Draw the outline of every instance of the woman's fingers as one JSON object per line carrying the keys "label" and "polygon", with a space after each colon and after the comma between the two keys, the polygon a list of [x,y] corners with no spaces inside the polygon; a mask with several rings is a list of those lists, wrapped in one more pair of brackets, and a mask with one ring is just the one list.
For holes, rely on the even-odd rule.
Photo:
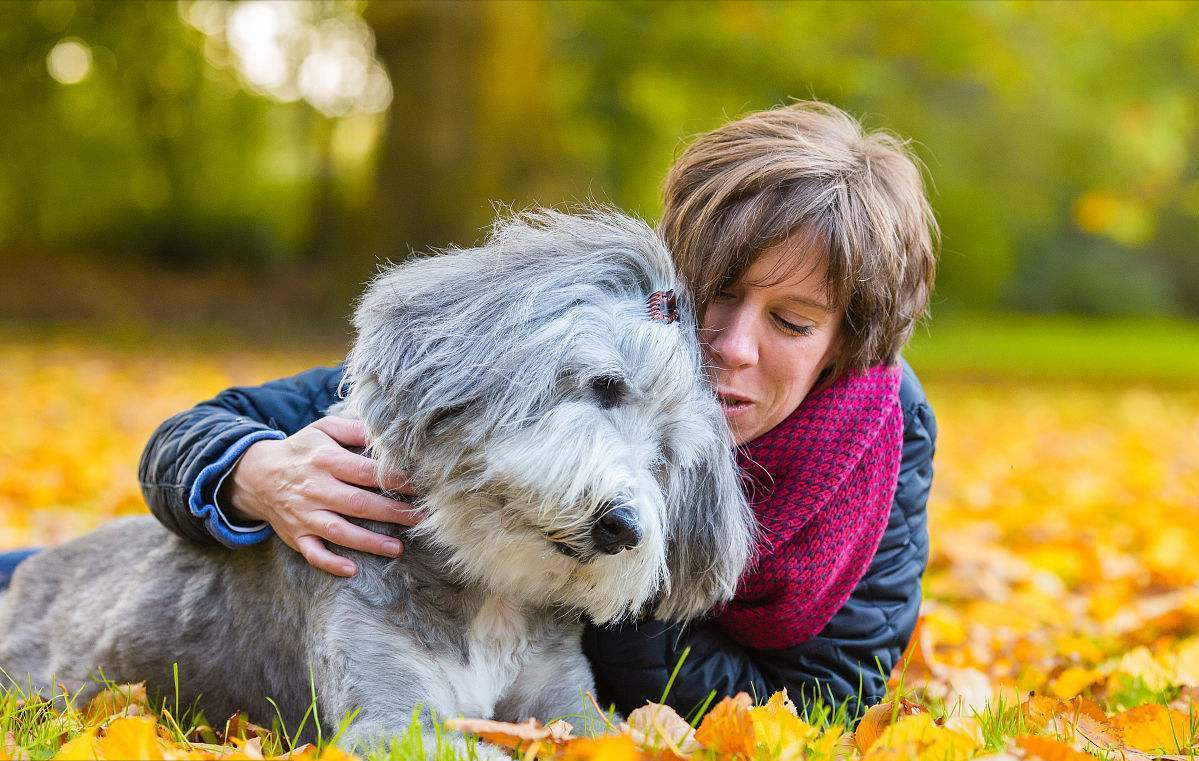
{"label": "woman's fingers", "polygon": [[420,514],[412,505],[381,494],[338,482],[333,482],[322,496],[327,510],[337,513],[367,519],[412,526],[419,521]]}
{"label": "woman's fingers", "polygon": [[376,533],[351,523],[336,513],[325,510],[312,512],[308,517],[308,529],[317,535],[337,545],[386,557],[397,557],[403,552],[403,545],[397,540],[391,537]]}
{"label": "woman's fingers", "polygon": [[356,574],[357,568],[353,562],[328,550],[319,537],[312,535],[304,535],[296,537],[295,548],[305,559],[310,565],[334,575],[344,577],[350,577]]}
{"label": "woman's fingers", "polygon": [[[380,486],[377,476],[377,462],[368,457],[345,450],[330,454],[329,472],[343,482],[376,488]],[[396,471],[387,471],[381,486],[389,492],[413,496],[406,474]]]}
{"label": "woman's fingers", "polygon": [[326,416],[310,424],[314,428],[318,429],[343,446],[350,447],[362,447],[366,445],[366,432],[364,424],[360,421],[334,416]]}

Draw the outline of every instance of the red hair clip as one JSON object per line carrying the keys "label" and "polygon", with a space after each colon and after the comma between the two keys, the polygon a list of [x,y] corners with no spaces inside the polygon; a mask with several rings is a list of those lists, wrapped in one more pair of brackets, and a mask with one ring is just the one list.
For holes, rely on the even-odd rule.
{"label": "red hair clip", "polygon": [[673,290],[653,292],[648,299],[648,311],[651,319],[669,324],[675,322],[679,319],[678,313],[677,298]]}

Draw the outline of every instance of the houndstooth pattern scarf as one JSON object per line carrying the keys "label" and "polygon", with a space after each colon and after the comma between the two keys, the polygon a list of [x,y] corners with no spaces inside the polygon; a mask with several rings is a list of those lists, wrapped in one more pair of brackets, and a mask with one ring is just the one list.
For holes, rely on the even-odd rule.
{"label": "houndstooth pattern scarf", "polygon": [[738,642],[759,649],[776,649],[796,646],[819,632],[845,602],[870,565],[888,521],[896,488],[902,448],[903,418],[898,396],[901,368],[879,365],[810,394],[791,415],[771,430],[741,448],[737,456],[759,527],[756,561],[741,579],[735,598],[716,614],[721,625]]}

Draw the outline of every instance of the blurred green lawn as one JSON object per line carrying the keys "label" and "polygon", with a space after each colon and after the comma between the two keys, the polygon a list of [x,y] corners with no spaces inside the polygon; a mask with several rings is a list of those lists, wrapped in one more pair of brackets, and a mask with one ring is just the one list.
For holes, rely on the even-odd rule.
{"label": "blurred green lawn", "polygon": [[920,327],[904,354],[922,378],[1025,382],[1048,381],[1075,381],[1106,384],[1147,383],[1174,386],[1199,386],[1199,323],[1184,320],[1129,318],[1090,318],[1017,314],[955,314],[938,317],[927,326]]}
{"label": "blurred green lawn", "polygon": [[[1014,383],[1076,382],[1112,385],[1141,384],[1199,388],[1199,322],[1158,318],[1106,318],[984,313],[952,313],[920,326],[904,354],[922,379]],[[323,362],[336,362],[348,348],[351,338],[349,324],[337,318],[317,324],[298,316],[293,323],[274,314],[274,319],[260,321],[166,324],[136,321],[49,323],[0,319],[0,341],[51,346],[59,344],[91,344],[102,350],[144,355],[201,352],[215,357],[230,351],[243,355],[287,355],[302,347],[305,355],[322,358]]]}

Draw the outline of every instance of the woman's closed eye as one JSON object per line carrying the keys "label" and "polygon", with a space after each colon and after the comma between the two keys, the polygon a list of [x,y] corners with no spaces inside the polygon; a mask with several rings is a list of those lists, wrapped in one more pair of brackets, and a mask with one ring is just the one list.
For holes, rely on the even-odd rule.
{"label": "woman's closed eye", "polygon": [[786,333],[797,336],[809,336],[814,330],[816,326],[808,325],[799,325],[791,322],[777,315],[772,315],[777,325]]}
{"label": "woman's closed eye", "polygon": [[[771,316],[777,327],[786,334],[797,337],[808,336],[814,332],[816,326],[810,325],[803,325],[792,322],[777,314],[772,313]],[[737,298],[737,295],[728,290],[721,289],[715,292],[713,301],[728,301]]]}

